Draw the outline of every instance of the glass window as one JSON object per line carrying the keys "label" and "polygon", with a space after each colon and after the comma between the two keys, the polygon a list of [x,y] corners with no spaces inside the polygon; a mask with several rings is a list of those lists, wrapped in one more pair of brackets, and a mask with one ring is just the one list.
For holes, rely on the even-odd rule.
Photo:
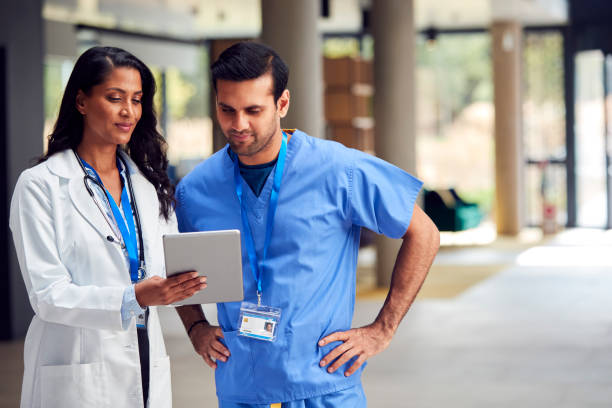
{"label": "glass window", "polygon": [[547,215],[556,220],[556,225],[563,225],[567,222],[566,169],[565,165],[552,165],[544,161],[537,164],[533,164],[526,167],[525,188],[528,194],[526,204],[527,219],[526,221],[528,225],[542,225],[545,212],[552,212]]}
{"label": "glass window", "polygon": [[[164,69],[155,68],[154,73],[158,86],[158,92],[156,96],[156,108],[159,118],[159,125],[167,139],[168,145],[168,157],[170,165],[170,177],[177,181],[189,172],[196,165],[212,153],[212,121],[209,111],[209,104],[210,88],[208,74],[208,53],[206,48],[201,47],[197,67],[189,71],[171,66]],[[162,100],[165,94],[166,101]]]}
{"label": "glass window", "polygon": [[547,32],[527,32],[524,36],[523,63],[523,144],[527,165],[525,177],[526,221],[528,225],[542,225],[543,215],[546,210],[550,216],[554,216],[558,225],[567,223],[566,144],[563,57],[563,36],[558,30]]}
{"label": "glass window", "polygon": [[328,58],[352,57],[356,57],[360,56],[360,43],[358,38],[354,37],[332,37],[324,39],[323,43],[323,55]]}
{"label": "glass window", "polygon": [[606,179],[607,173],[605,139],[604,80],[603,76],[605,56],[600,50],[578,52],[575,58],[576,74],[575,112],[576,120],[575,130],[576,152],[576,181],[577,203],[577,225],[588,227],[605,227],[607,222],[607,192]]}
{"label": "glass window", "polygon": [[523,138],[525,153],[530,160],[565,160],[566,154],[565,121],[564,85],[563,56],[563,39],[560,32],[546,32],[542,33],[526,33],[523,57],[524,70],[523,109]]}
{"label": "glass window", "polygon": [[492,80],[491,76],[490,37],[488,33],[438,35],[435,41],[426,41],[424,37],[419,38],[416,49],[417,65],[416,71],[417,113],[417,173],[428,189],[443,189],[454,188],[465,201],[477,202],[484,212],[489,212],[493,203],[494,189],[494,165]]}
{"label": "glass window", "polygon": [[63,95],[64,89],[67,83],[74,64],[72,60],[67,58],[53,57],[47,57],[44,62],[43,73],[44,113],[43,150],[47,150],[48,137],[51,133],[56,120]]}

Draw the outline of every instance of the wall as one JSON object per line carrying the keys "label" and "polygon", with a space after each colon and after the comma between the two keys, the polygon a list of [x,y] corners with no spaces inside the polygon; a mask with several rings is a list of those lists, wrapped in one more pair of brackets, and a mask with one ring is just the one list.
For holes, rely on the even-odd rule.
{"label": "wall", "polygon": [[4,221],[2,226],[3,248],[8,248],[8,257],[1,258],[0,291],[0,298],[4,300],[0,310],[1,322],[0,335],[3,339],[23,337],[31,319],[32,313],[17,262],[14,248],[8,232],[8,209],[10,197],[19,174],[30,165],[32,159],[42,154],[43,112],[43,26],[41,14],[41,0],[3,1],[0,11],[0,47],[5,49],[6,68],[4,78],[6,89],[3,102],[0,106],[6,119],[4,136],[2,142],[6,148],[2,149],[3,183],[6,189],[7,195],[2,197],[4,212],[1,216]]}

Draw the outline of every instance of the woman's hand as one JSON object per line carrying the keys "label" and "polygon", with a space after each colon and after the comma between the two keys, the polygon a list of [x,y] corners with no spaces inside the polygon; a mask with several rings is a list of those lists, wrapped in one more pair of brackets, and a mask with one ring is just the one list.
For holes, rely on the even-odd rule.
{"label": "woman's hand", "polygon": [[135,291],[136,299],[141,307],[160,305],[166,305],[183,300],[191,296],[200,290],[207,287],[206,281],[206,277],[200,277],[197,272],[187,272],[167,278],[163,278],[156,276],[149,278],[135,284]]}

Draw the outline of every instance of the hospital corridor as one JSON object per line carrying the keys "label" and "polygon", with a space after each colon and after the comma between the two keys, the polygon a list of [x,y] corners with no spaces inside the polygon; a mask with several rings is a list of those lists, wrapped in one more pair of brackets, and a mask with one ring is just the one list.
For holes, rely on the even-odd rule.
{"label": "hospital corridor", "polygon": [[0,1],[0,211],[5,221],[0,236],[0,408],[77,407],[150,408],[237,407],[331,408],[609,408],[612,399],[612,0],[4,0]]}
{"label": "hospital corridor", "polygon": [[[610,376],[612,372],[612,298],[608,295],[612,282],[612,234],[608,231],[575,228],[544,239],[538,231],[527,231],[518,240],[498,239],[487,245],[460,246],[456,243],[442,248],[417,300],[407,315],[388,349],[370,361],[362,376],[369,408],[394,407],[459,407],[463,408],[508,407],[560,407],[574,408],[607,407],[612,399]],[[195,353],[173,308],[160,308],[160,316],[167,348],[171,361],[174,407],[216,406],[214,373]],[[15,407],[18,403],[22,366],[22,341],[0,344],[3,362],[0,366],[0,407]],[[376,315],[383,301],[383,293],[367,287],[372,261],[367,249],[365,259],[362,255],[358,277],[362,282],[355,309],[354,326],[368,324]],[[215,308],[206,307],[207,315],[214,319]],[[442,236],[453,243],[458,237]],[[480,232],[486,239],[491,235],[486,231]]]}

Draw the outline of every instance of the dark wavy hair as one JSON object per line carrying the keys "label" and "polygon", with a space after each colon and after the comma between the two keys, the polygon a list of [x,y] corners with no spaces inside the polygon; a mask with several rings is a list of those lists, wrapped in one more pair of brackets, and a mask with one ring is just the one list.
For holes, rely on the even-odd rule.
{"label": "dark wavy hair", "polygon": [[136,57],[123,49],[112,47],[93,47],[84,52],[77,60],[69,79],[62,99],[58,116],[53,131],[48,137],[48,151],[38,161],[43,162],[55,153],[68,149],[76,149],[82,140],[83,132],[83,117],[76,107],[76,98],[79,90],[88,95],[93,87],[104,82],[110,72],[116,67],[129,67],[139,71],[142,84],[142,114],[126,147],[126,152],[136,164],[148,181],[152,183],[156,190],[160,205],[160,214],[167,220],[175,204],[174,189],[167,174],[168,161],[166,155],[167,143],[157,129],[157,121],[153,103],[156,86],[154,78],[148,67]]}

